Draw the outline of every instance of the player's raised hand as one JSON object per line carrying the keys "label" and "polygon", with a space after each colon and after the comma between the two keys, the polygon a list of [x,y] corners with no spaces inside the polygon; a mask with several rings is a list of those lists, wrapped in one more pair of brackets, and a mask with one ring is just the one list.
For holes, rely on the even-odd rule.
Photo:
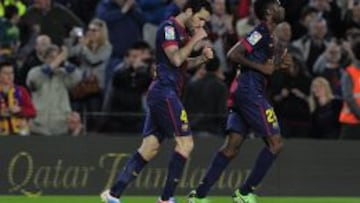
{"label": "player's raised hand", "polygon": [[194,34],[192,38],[195,42],[198,42],[207,37],[208,35],[204,28],[203,27],[199,27],[199,28],[194,29]]}
{"label": "player's raised hand", "polygon": [[214,53],[212,49],[208,47],[204,47],[202,51],[202,55],[206,60],[207,61],[214,58]]}
{"label": "player's raised hand", "polygon": [[272,59],[268,59],[261,69],[262,72],[267,75],[271,75],[274,71],[275,69],[274,58],[270,58]]}

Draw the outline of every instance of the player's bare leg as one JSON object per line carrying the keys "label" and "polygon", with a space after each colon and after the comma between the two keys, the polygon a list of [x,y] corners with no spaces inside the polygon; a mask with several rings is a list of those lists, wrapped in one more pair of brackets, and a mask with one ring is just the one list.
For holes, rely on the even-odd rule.
{"label": "player's bare leg", "polygon": [[120,202],[119,198],[130,182],[135,179],[148,162],[154,158],[157,154],[159,150],[160,144],[159,140],[153,135],[151,135],[144,138],[140,147],[127,162],[125,166],[121,172],[120,172],[116,181],[109,191],[103,192],[101,196],[102,200],[107,203],[118,203]]}
{"label": "player's bare leg", "polygon": [[159,202],[174,202],[173,198],[176,187],[182,175],[183,170],[187,160],[190,155],[192,151],[194,146],[193,137],[191,136],[179,136],[175,138],[176,144],[176,146],[173,154],[169,163],[167,180],[162,194],[160,199]]}
{"label": "player's bare leg", "polygon": [[280,135],[274,135],[276,136],[271,136],[264,138],[266,145],[259,154],[255,164],[249,176],[242,186],[237,190],[235,191],[234,198],[234,203],[256,203],[255,197],[253,192],[263,179],[283,147],[283,143],[282,139]]}
{"label": "player's bare leg", "polygon": [[138,151],[142,156],[145,160],[149,161],[151,160],[158,154],[160,146],[160,143],[157,137],[153,135],[151,135],[144,138],[141,145],[138,150]]}
{"label": "player's bare leg", "polygon": [[192,191],[189,195],[189,203],[203,203],[207,202],[206,197],[209,191],[218,179],[229,163],[234,157],[236,157],[239,152],[241,146],[244,141],[245,140],[243,136],[237,133],[230,133],[226,138],[224,144],[216,154],[205,176],[200,184],[196,190]]}

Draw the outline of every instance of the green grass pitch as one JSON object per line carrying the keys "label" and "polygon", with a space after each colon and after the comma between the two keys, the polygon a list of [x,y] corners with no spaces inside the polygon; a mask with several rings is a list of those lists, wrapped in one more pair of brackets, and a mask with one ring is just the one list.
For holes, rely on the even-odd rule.
{"label": "green grass pitch", "polygon": [[[0,196],[0,202],[3,203],[101,203],[99,197],[93,196],[51,196],[35,197],[13,196]],[[336,197],[337,198],[325,197],[313,197],[309,198],[301,197],[258,197],[258,203],[360,203],[360,198],[353,198],[347,197],[342,198]],[[156,203],[158,197],[125,197],[122,199],[122,203]],[[231,197],[210,197],[211,203],[232,203]],[[178,203],[186,203],[185,198],[178,198]]]}

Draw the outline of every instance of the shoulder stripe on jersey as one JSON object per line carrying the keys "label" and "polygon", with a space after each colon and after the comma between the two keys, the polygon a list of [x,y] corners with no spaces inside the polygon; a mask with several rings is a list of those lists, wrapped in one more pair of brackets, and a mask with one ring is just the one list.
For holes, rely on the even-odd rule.
{"label": "shoulder stripe on jersey", "polygon": [[174,40],[169,41],[168,39],[168,41],[164,41],[162,44],[162,48],[165,49],[167,47],[174,45],[178,46],[178,42]]}
{"label": "shoulder stripe on jersey", "polygon": [[241,44],[245,47],[249,54],[253,49],[253,46],[244,38],[241,40]]}

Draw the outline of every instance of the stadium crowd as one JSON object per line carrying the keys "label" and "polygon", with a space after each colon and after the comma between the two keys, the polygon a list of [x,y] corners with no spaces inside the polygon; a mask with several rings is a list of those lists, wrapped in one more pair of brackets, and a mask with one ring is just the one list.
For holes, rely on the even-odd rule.
{"label": "stadium crowd", "polygon": [[[152,80],[156,75],[156,63],[154,51],[157,26],[166,19],[179,13],[186,0],[0,0],[0,134],[41,135],[79,135],[88,132],[120,133],[125,134],[141,132],[143,120],[142,115],[146,108],[144,97]],[[288,138],[353,139],[360,139],[360,74],[358,74],[360,55],[360,46],[357,42],[360,38],[360,0],[282,0],[282,4],[286,10],[286,20],[276,28],[276,49],[287,49],[292,57],[293,65],[288,72],[277,71],[268,79],[268,90],[284,136]],[[236,65],[229,62],[226,56],[227,51],[239,40],[245,37],[258,22],[252,8],[252,0],[210,0],[213,7],[211,19],[207,26],[209,37],[198,45],[198,50],[205,46],[211,46],[218,57],[194,71],[189,73],[187,86],[183,96],[185,106],[189,114],[192,130],[199,134],[222,135],[227,106],[228,90],[236,74],[241,74]],[[347,109],[342,109],[345,102]]]}

